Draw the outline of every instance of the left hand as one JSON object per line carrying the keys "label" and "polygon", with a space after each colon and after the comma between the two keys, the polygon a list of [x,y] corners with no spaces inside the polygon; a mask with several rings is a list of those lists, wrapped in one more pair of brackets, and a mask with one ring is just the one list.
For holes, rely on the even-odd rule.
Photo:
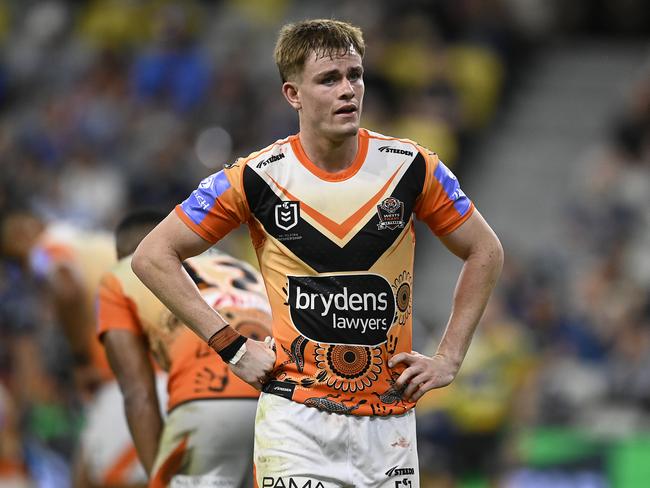
{"label": "left hand", "polygon": [[402,395],[403,400],[415,402],[419,400],[427,391],[449,385],[454,380],[459,368],[458,364],[445,356],[437,354],[432,357],[425,356],[417,352],[413,351],[410,353],[402,352],[392,357],[388,364],[391,369],[401,362],[407,366],[396,381],[395,388],[401,390],[405,388]]}

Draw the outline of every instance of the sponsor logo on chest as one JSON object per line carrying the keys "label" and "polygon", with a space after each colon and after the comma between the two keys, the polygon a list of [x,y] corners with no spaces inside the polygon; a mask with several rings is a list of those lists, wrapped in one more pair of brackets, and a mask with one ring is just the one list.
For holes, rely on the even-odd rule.
{"label": "sponsor logo on chest", "polygon": [[359,345],[374,347],[387,341],[387,330],[391,327],[395,313],[395,299],[388,281],[380,275],[372,274],[352,274],[328,276],[288,276],[288,303],[293,324],[301,334],[313,341],[322,343]]}

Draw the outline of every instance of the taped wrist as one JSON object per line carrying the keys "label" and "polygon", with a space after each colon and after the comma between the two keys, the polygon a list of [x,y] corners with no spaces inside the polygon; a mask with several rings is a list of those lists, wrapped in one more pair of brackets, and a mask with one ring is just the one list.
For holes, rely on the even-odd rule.
{"label": "taped wrist", "polygon": [[212,335],[208,341],[208,345],[218,353],[225,362],[229,362],[235,355],[242,345],[247,341],[246,337],[241,335],[228,325]]}

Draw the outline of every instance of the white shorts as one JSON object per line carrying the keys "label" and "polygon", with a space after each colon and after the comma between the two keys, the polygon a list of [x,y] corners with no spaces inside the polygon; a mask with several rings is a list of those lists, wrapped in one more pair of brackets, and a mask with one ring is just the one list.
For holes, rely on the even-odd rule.
{"label": "white shorts", "polygon": [[[133,484],[146,483],[148,477],[138,458],[131,436],[124,411],[123,397],[116,379],[103,384],[94,397],[87,410],[86,422],[81,435],[81,456],[82,468],[91,482],[100,485]],[[166,402],[166,374],[158,373],[156,380],[160,405],[164,406]]]}
{"label": "white shorts", "polygon": [[281,487],[312,488],[419,488],[419,482],[415,414],[413,410],[401,415],[382,417],[345,415],[326,412],[271,394],[262,393],[258,405],[255,429],[255,451],[254,455],[257,487],[262,488],[277,488]]}
{"label": "white shorts", "polygon": [[169,486],[173,488],[189,487],[196,488],[249,488],[253,486],[253,449],[254,423],[257,404],[256,399],[211,399],[209,400],[195,400],[179,405],[170,412],[166,420],[153,472],[152,486]]}

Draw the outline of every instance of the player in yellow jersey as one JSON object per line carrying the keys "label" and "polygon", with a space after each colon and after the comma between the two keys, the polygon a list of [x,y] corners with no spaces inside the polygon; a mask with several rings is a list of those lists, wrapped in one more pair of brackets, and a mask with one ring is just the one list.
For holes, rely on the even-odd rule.
{"label": "player in yellow jersey", "polygon": [[[141,240],[165,216],[151,211],[140,211],[129,214],[116,228],[116,243],[119,262],[102,280],[98,303],[98,331],[124,396],[124,406],[132,435],[141,461],[150,474],[150,487],[181,486],[216,486],[248,488],[253,485],[253,431],[256,402],[259,392],[231,373],[227,366],[211,348],[173,316],[164,306],[138,279],[131,270],[131,255]],[[187,260],[183,265],[198,287],[204,300],[226,317],[237,331],[245,336],[262,339],[270,335],[271,312],[259,273],[250,266],[225,254],[209,252]],[[151,351],[158,365],[168,373],[168,416],[163,423],[155,388],[155,374],[148,356]]]}
{"label": "player in yellow jersey", "polygon": [[[381,135],[359,127],[364,91],[362,60],[365,48],[360,28],[333,20],[311,20],[283,26],[275,50],[285,99],[298,113],[300,132],[239,160],[201,182],[196,190],[144,239],[133,257],[133,268],[146,285],[178,316],[230,363],[232,371],[249,383],[263,389],[256,418],[255,461],[257,486],[366,487],[418,487],[419,483],[413,406],[426,391],[448,385],[456,376],[502,266],[503,254],[499,240],[436,154],[409,140]],[[264,343],[240,337],[225,318],[204,303],[180,262],[206,249],[242,222],[248,224],[273,312],[273,332],[278,354]],[[463,261],[447,327],[436,354],[431,358],[412,351],[411,335],[415,216],[425,222],[447,248]]]}

